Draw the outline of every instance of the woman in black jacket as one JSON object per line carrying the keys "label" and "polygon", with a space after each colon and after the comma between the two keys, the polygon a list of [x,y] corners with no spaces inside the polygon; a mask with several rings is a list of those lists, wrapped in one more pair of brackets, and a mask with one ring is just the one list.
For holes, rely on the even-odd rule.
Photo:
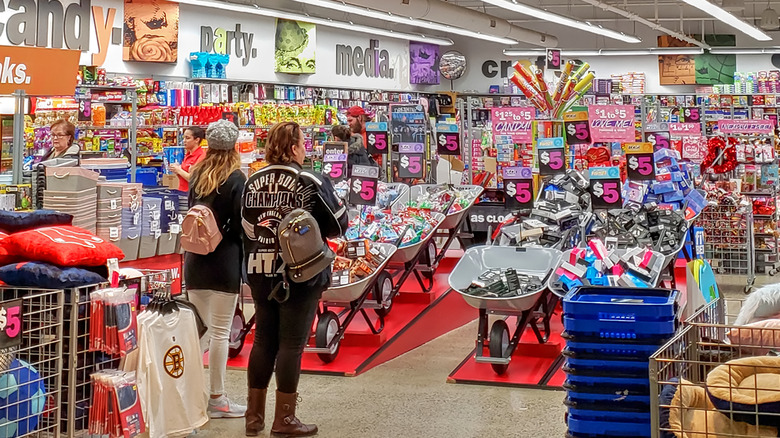
{"label": "woman in black jacket", "polygon": [[330,182],[302,169],[305,156],[304,136],[297,122],[283,122],[272,127],[268,135],[265,153],[268,166],[251,175],[245,186],[242,205],[242,225],[244,230],[245,256],[248,280],[256,307],[256,334],[248,365],[249,399],[246,421],[246,436],[257,436],[264,428],[267,388],[275,368],[277,386],[275,415],[271,432],[277,436],[309,436],[317,433],[317,426],[301,423],[296,416],[297,390],[301,368],[301,357],[309,335],[320,297],[331,281],[330,265],[309,280],[301,283],[289,282],[289,295],[286,300],[274,291],[283,279],[278,272],[282,262],[279,256],[278,227],[283,218],[294,209],[302,208],[311,213],[318,223],[322,240],[341,235],[347,226],[346,209],[336,196]]}
{"label": "woman in black jacket", "polygon": [[223,238],[213,252],[205,255],[185,253],[184,262],[184,277],[189,297],[208,327],[207,335],[201,339],[201,349],[209,349],[210,397],[208,409],[210,418],[232,418],[244,416],[247,407],[231,402],[225,395],[224,382],[228,353],[228,346],[231,326],[241,285],[241,269],[243,258],[241,219],[241,198],[246,177],[240,169],[240,159],[235,147],[239,129],[231,122],[223,120],[210,124],[206,132],[208,151],[204,160],[192,168],[188,198],[190,206],[199,204],[208,206],[214,214],[222,231]]}

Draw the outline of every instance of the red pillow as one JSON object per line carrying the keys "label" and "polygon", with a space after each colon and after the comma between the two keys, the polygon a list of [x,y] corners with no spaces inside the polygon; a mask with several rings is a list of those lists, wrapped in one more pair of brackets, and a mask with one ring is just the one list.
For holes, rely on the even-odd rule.
{"label": "red pillow", "polygon": [[25,260],[42,261],[65,267],[78,266],[104,266],[108,258],[124,259],[124,253],[114,245],[81,228],[70,226],[52,226],[39,228],[13,234],[0,241],[0,245],[11,255]]}
{"label": "red pillow", "polygon": [[[19,260],[19,257],[9,255],[7,250],[2,246],[0,246],[0,267],[9,264],[14,263]],[[0,242],[4,239],[9,236],[9,235],[4,232],[0,231]]]}

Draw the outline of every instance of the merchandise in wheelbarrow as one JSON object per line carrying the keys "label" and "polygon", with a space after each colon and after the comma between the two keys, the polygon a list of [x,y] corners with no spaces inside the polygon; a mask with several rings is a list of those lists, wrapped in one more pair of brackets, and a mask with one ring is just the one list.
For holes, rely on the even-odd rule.
{"label": "merchandise in wheelbarrow", "polygon": [[[383,302],[367,302],[367,297],[371,293],[376,297],[382,297],[381,290],[388,274],[383,270],[397,249],[393,244],[370,242],[370,250],[376,263],[369,274],[353,282],[349,281],[349,273],[336,268],[337,261],[334,261],[333,274],[333,285],[323,293],[321,300],[322,310],[318,312],[317,322],[315,330],[315,347],[307,347],[304,351],[316,353],[321,360],[326,363],[332,362],[338,355],[340,344],[350,323],[358,313],[362,315],[372,333],[378,334],[384,329],[384,315],[378,311],[379,321],[379,327],[375,326],[366,313],[365,308],[382,308]],[[340,313],[329,310],[333,307],[343,308]],[[348,280],[344,285],[342,280],[346,274]],[[363,263],[358,259],[355,264]]]}
{"label": "merchandise in wheelbarrow", "polygon": [[667,257],[658,252],[643,248],[609,249],[598,239],[591,239],[587,248],[574,248],[563,253],[553,273],[550,277],[548,286],[551,291],[560,297],[564,297],[568,292],[578,286],[584,285],[605,286],[617,286],[647,288],[656,287],[661,279],[661,273],[667,265],[675,257]]}
{"label": "merchandise in wheelbarrow", "polygon": [[[479,325],[477,337],[475,361],[483,363],[490,363],[494,371],[499,374],[505,373],[515,350],[526,328],[530,326],[539,343],[546,343],[550,333],[550,320],[558,301],[557,297],[546,290],[546,281],[557,264],[560,257],[560,251],[549,248],[525,248],[486,246],[470,247],[450,274],[449,281],[450,287],[460,293],[467,303],[479,310]],[[536,278],[539,282],[535,288],[527,289],[520,295],[504,297],[473,296],[468,292],[474,280],[484,272],[495,269],[506,270],[510,268],[521,274]],[[510,339],[509,325],[502,319],[496,320],[492,326],[488,337],[489,314],[516,316],[516,327]],[[489,348],[489,358],[483,355],[485,347]]]}
{"label": "merchandise in wheelbarrow", "polygon": [[[386,209],[399,202],[407,202],[409,198],[409,185],[402,183],[389,183],[378,181],[377,190],[376,206],[382,209]],[[341,199],[346,200],[349,192],[349,180],[345,180],[336,184],[334,187],[336,194]]]}
{"label": "merchandise in wheelbarrow", "polygon": [[446,185],[418,184],[410,188],[408,201],[401,197],[393,205],[393,211],[399,211],[405,206],[444,213],[446,208],[446,218],[439,227],[442,230],[450,230],[457,227],[465,214],[483,192],[483,187],[475,185]]}

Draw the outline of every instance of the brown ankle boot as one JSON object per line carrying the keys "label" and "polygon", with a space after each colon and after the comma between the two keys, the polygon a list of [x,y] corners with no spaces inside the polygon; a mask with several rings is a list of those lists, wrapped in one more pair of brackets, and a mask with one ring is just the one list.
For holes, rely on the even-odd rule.
{"label": "brown ankle boot", "polygon": [[251,389],[250,387],[247,410],[245,416],[245,436],[258,436],[261,431],[264,430],[265,407],[266,403],[267,389]]}
{"label": "brown ankle boot", "polygon": [[298,393],[283,393],[276,390],[276,401],[275,416],[271,432],[272,436],[283,437],[288,437],[309,436],[317,434],[318,430],[317,426],[313,424],[304,424],[295,416]]}

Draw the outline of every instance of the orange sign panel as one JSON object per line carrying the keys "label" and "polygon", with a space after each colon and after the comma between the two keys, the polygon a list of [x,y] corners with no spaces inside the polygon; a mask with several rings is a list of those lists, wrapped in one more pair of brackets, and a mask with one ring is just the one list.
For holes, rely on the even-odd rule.
{"label": "orange sign panel", "polygon": [[0,94],[11,94],[16,90],[24,90],[28,95],[37,96],[52,96],[73,95],[75,91],[80,55],[81,51],[30,47],[0,46]]}

